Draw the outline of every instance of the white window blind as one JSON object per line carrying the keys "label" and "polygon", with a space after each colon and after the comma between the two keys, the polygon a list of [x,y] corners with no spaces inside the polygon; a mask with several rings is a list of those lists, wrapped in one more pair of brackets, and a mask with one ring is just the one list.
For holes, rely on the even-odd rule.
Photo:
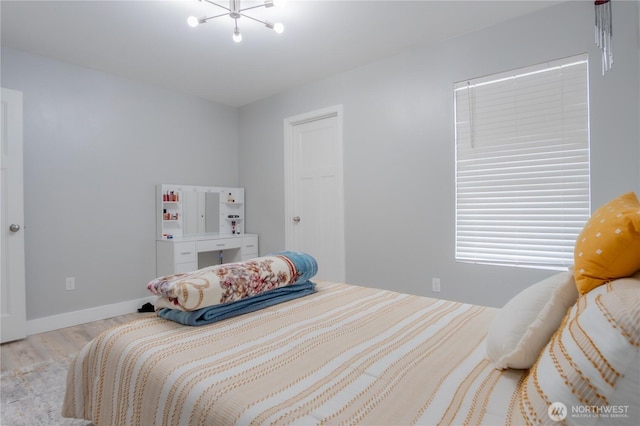
{"label": "white window blind", "polygon": [[587,56],[580,56],[455,84],[456,158],[456,259],[460,261],[552,269],[559,269],[573,264],[573,249],[577,237],[590,215],[589,129]]}

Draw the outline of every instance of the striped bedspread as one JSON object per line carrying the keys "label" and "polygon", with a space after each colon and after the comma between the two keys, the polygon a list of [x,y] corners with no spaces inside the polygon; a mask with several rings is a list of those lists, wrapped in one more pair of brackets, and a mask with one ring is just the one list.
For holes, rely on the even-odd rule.
{"label": "striped bedspread", "polygon": [[144,318],[107,330],[85,347],[70,366],[63,410],[63,416],[88,419],[99,425],[362,424],[378,425],[441,424],[520,424],[516,390],[523,377],[522,372],[494,370],[486,358],[484,342],[487,328],[497,309],[343,284],[318,282],[315,294],[202,327],[190,327],[156,317]]}

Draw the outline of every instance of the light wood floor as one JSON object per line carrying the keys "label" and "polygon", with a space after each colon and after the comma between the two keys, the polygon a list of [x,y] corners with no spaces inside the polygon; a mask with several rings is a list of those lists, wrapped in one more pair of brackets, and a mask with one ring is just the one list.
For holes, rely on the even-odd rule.
{"label": "light wood floor", "polygon": [[0,371],[5,371],[24,368],[37,363],[52,360],[61,360],[71,354],[79,352],[84,345],[103,331],[113,326],[146,316],[154,316],[154,313],[132,313],[107,319],[29,336],[22,340],[5,343],[0,346]]}

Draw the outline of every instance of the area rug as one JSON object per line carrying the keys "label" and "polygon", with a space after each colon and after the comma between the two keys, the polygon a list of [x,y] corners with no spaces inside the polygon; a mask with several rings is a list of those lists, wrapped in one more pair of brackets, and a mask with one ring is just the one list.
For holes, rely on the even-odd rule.
{"label": "area rug", "polygon": [[0,425],[5,426],[89,426],[93,423],[77,419],[66,419],[61,416],[61,409],[64,396],[67,371],[71,356],[61,361],[50,361],[39,363],[24,369],[5,372],[0,375]]}

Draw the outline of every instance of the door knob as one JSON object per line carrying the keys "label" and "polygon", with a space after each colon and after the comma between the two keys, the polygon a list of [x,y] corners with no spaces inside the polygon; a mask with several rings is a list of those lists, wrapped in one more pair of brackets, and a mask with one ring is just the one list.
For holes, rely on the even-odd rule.
{"label": "door knob", "polygon": [[12,232],[18,232],[20,229],[20,225],[16,224],[12,224],[9,226],[9,230]]}
{"label": "door knob", "polygon": [[298,222],[300,222],[301,218],[299,216],[295,216],[294,218],[293,216],[293,221],[297,223]]}

